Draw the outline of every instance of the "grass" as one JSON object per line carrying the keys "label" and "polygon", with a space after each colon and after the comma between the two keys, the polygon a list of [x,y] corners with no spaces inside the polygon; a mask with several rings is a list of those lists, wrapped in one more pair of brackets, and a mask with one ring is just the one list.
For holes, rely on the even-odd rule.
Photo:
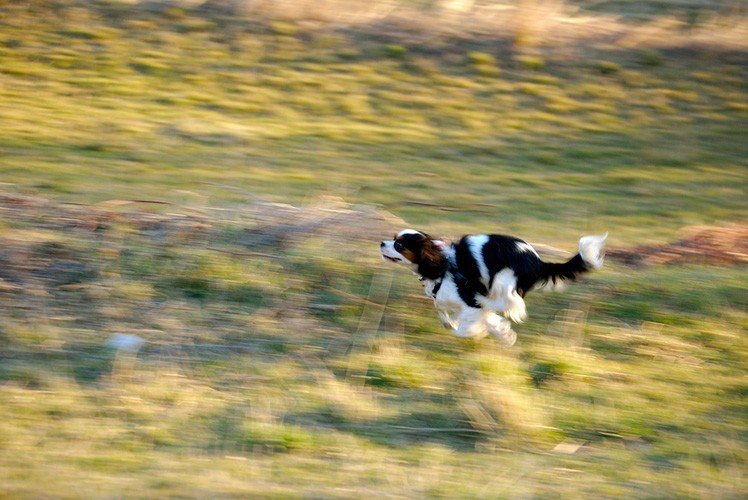
{"label": "grass", "polygon": [[[376,242],[399,229],[383,210],[436,234],[501,231],[572,251],[582,233],[609,230],[611,246],[629,248],[675,240],[684,226],[745,222],[746,53],[742,50],[588,44],[579,41],[528,47],[505,31],[490,37],[360,23],[346,28],[278,13],[278,18],[202,13],[185,8],[149,9],[113,2],[35,2],[2,6],[0,34],[0,181],[0,272],[0,493],[9,496],[432,496],[467,497],[593,496],[736,497],[745,495],[745,266],[677,265],[630,268],[616,261],[563,293],[528,296],[529,316],[513,349],[455,338],[444,332],[412,276],[379,263]],[[583,15],[623,13],[631,19],[686,15],[698,2],[674,11],[662,2],[583,3]],[[306,233],[290,230],[317,218],[338,196],[358,219]],[[147,341],[137,355],[112,349],[105,342],[114,333],[136,334]],[[277,225],[262,223],[284,214],[282,205],[258,213],[264,201],[306,206]],[[697,24],[714,13],[706,8],[693,18]]]}

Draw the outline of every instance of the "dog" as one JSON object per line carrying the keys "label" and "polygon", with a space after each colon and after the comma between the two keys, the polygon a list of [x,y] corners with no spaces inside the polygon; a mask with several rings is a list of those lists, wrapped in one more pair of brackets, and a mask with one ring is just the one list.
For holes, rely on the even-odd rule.
{"label": "dog", "polygon": [[413,229],[405,229],[396,234],[393,239],[380,242],[380,249],[383,260],[407,265],[421,279],[426,295],[433,299],[443,325],[457,336],[465,338],[481,338],[491,334],[508,347],[515,343],[516,336],[511,323],[521,323],[527,316],[524,296],[531,290],[541,288],[552,289],[561,287],[565,282],[574,281],[579,275],[602,266],[604,244],[608,233],[580,238],[578,253],[564,263],[545,263],[532,246],[519,238],[496,234],[465,235],[457,243],[448,243]]}

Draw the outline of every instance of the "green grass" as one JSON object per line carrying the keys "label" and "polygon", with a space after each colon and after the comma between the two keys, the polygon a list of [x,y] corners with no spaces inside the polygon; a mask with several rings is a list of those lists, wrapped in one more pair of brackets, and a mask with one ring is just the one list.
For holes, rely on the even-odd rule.
{"label": "green grass", "polygon": [[[745,495],[746,266],[677,265],[630,268],[611,260],[604,269],[560,294],[531,293],[516,347],[502,350],[493,340],[463,341],[444,332],[413,276],[378,262],[377,241],[397,231],[363,206],[384,209],[436,235],[493,230],[572,250],[581,233],[609,230],[611,246],[626,248],[675,240],[683,226],[745,222],[747,55],[729,51],[580,47],[571,58],[550,51],[524,55],[498,40],[427,33],[416,44],[409,33],[393,35],[372,26],[350,31],[316,23],[202,14],[185,9],[148,10],[114,2],[66,3],[4,4],[0,25],[0,193],[32,196],[33,203],[2,201],[0,217],[0,494],[12,496],[252,496],[645,497],[737,497]],[[272,240],[251,211],[259,200],[307,206],[327,195],[341,197],[365,215],[339,233]],[[605,2],[610,10],[648,18],[668,11],[663,2]],[[105,346],[112,333],[134,333],[148,341],[136,357]],[[136,198],[169,204],[73,206]],[[569,455],[559,443],[581,448]]]}

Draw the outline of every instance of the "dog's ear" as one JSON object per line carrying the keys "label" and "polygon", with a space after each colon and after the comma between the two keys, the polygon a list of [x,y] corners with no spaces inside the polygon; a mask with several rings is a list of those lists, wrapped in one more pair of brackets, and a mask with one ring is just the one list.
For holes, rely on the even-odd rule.
{"label": "dog's ear", "polygon": [[418,270],[419,274],[425,278],[430,279],[435,279],[443,275],[447,266],[447,262],[442,252],[445,242],[438,240],[434,240],[427,238],[422,244],[419,257]]}
{"label": "dog's ear", "polygon": [[441,252],[441,247],[439,244],[439,240],[433,240],[427,237],[424,241],[421,247],[420,256],[421,261],[433,261],[444,257]]}

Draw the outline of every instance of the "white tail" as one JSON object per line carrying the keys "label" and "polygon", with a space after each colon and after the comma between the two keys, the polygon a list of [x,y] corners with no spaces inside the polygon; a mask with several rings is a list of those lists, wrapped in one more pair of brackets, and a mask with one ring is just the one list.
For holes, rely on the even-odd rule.
{"label": "white tail", "polygon": [[602,267],[604,259],[604,254],[603,247],[608,236],[607,232],[601,235],[592,235],[582,237],[579,241],[579,254],[583,260],[590,268],[595,269]]}

